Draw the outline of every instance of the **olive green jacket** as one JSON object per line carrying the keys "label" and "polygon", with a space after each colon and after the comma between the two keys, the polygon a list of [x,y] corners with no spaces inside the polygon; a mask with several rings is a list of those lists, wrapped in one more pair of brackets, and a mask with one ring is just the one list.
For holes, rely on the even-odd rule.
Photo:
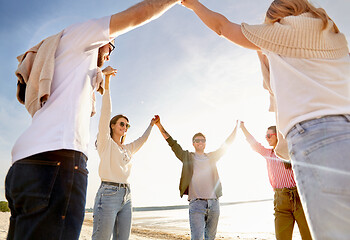
{"label": "olive green jacket", "polygon": [[[183,163],[182,170],[179,187],[180,192],[180,196],[183,197],[183,195],[188,195],[189,186],[193,175],[193,169],[194,153],[187,150],[183,150],[181,146],[172,137],[166,138],[166,140],[178,159]],[[215,189],[216,197],[218,198],[222,196],[222,187],[217,170],[216,163],[222,156],[226,151],[228,143],[230,143],[234,140],[230,136],[223,145],[216,151],[205,154],[210,160],[212,168],[212,175],[216,184]]]}

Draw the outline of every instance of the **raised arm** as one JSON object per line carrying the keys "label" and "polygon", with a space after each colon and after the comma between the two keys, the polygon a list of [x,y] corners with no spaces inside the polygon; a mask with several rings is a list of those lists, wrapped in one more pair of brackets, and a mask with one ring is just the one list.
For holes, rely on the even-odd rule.
{"label": "raised arm", "polygon": [[255,138],[249,133],[249,132],[246,128],[244,122],[242,121],[241,120],[240,127],[246,138],[247,139]]}
{"label": "raised arm", "polygon": [[110,36],[114,38],[116,36],[131,30],[148,22],[158,17],[168,9],[180,0],[145,0],[121,12],[112,15],[110,22]]}
{"label": "raised arm", "polygon": [[256,140],[249,132],[246,128],[244,122],[242,121],[241,120],[240,127],[246,138],[246,139],[251,146],[253,150],[264,156],[266,156],[270,154],[271,150],[264,147],[263,145],[256,141]]}
{"label": "raised arm", "polygon": [[155,117],[156,121],[155,122],[156,125],[160,131],[165,140],[167,140],[170,136],[166,131],[162,125],[160,121],[160,118],[157,114]]}
{"label": "raised arm", "polygon": [[125,146],[131,153],[132,154],[136,153],[143,145],[147,140],[151,132],[152,128],[155,123],[155,118],[152,118],[150,123],[146,130],[141,137],[140,137],[134,141],[130,143],[125,145]]}
{"label": "raised arm", "polygon": [[157,115],[156,114],[155,119],[156,119],[155,124],[159,129],[161,133],[164,138],[168,143],[172,150],[176,156],[180,161],[184,161],[183,160],[188,152],[188,151],[183,150],[181,146],[177,143],[177,141],[172,139],[172,138],[166,131],[162,125],[160,121],[160,117]]}
{"label": "raised arm", "polygon": [[106,144],[110,135],[109,123],[111,114],[111,101],[109,89],[109,85],[111,76],[115,76],[116,71],[118,70],[111,68],[113,67],[107,66],[102,72],[105,76],[105,92],[102,98],[102,102],[100,119],[99,124],[99,131],[97,141],[97,148],[102,149]]}
{"label": "raised arm", "polygon": [[225,144],[231,144],[235,138],[237,131],[237,129],[239,125],[239,121],[237,119],[236,124],[236,125],[234,129],[227,139],[226,138]]}
{"label": "raised arm", "polygon": [[182,0],[181,3],[186,7],[194,11],[195,13],[202,21],[206,25],[220,36],[222,36],[236,44],[241,46],[247,48],[255,50],[261,49],[255,45],[248,40],[243,34],[241,30],[241,25],[231,22],[224,16],[216,12],[212,11],[206,7],[197,0]]}
{"label": "raised arm", "polygon": [[233,131],[232,132],[225,141],[220,148],[215,151],[210,153],[212,159],[215,161],[219,160],[225,153],[227,151],[227,147],[232,143],[235,138],[237,132],[238,124],[239,126],[239,122],[237,119],[236,124],[236,125]]}

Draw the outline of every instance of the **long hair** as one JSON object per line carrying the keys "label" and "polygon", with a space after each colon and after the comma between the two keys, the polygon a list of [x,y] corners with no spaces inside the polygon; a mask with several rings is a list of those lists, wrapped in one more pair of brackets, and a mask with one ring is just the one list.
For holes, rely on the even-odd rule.
{"label": "long hair", "polygon": [[[332,20],[331,19],[323,8],[317,8],[311,4],[308,0],[274,0],[271,4],[269,8],[266,13],[265,23],[269,24],[273,23],[278,22],[283,18],[289,16],[297,16],[303,13],[309,12],[313,14],[313,16],[322,20],[323,24],[323,31],[328,25],[328,20]],[[333,29],[335,33],[339,33],[339,29],[333,21]]]}
{"label": "long hair", "polygon": [[[110,135],[112,139],[113,135],[112,125],[117,124],[115,123],[119,120],[117,119],[124,118],[129,122],[128,118],[125,116],[121,114],[119,114],[115,116],[110,120],[109,129],[110,127]],[[123,144],[125,140],[125,136],[122,136],[121,140],[121,144]]]}
{"label": "long hair", "polygon": [[[282,160],[285,168],[287,169],[291,169],[292,168],[291,161],[286,160]],[[272,130],[274,134],[275,132],[277,135],[277,131],[276,126],[272,126],[268,127],[268,130]]]}

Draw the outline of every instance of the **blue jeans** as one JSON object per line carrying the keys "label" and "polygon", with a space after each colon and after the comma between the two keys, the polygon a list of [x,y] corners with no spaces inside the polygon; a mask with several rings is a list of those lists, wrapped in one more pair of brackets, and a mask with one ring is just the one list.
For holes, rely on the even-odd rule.
{"label": "blue jeans", "polygon": [[189,214],[191,233],[191,240],[203,240],[203,234],[206,240],[214,240],[215,238],[220,212],[219,200],[217,199],[201,200],[203,199],[195,199],[190,201],[189,206]]}
{"label": "blue jeans", "polygon": [[288,145],[299,192],[313,238],[314,240],[321,239],[350,239],[350,115],[336,115],[334,116],[328,116],[299,123],[295,125],[287,135]]}
{"label": "blue jeans", "polygon": [[15,162],[11,167],[6,177],[5,184],[6,191],[5,192],[11,212],[9,229],[7,239],[9,240],[16,239],[20,240],[33,239],[51,239],[74,240],[79,238],[80,233],[84,218],[85,210],[87,181],[86,156],[82,153],[70,150],[57,150],[34,155]]}
{"label": "blue jeans", "polygon": [[114,186],[102,183],[96,195],[94,207],[93,218],[93,231],[92,240],[109,240],[113,232],[113,240],[128,240],[130,235],[132,214],[132,207],[131,196],[129,187],[122,187]]}

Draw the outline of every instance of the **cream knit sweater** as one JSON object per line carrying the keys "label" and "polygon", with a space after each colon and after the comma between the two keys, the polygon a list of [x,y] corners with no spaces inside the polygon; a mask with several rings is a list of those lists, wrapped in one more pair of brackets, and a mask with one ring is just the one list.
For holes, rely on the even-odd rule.
{"label": "cream knit sweater", "polygon": [[[322,30],[323,23],[321,19],[316,18],[310,13],[305,13],[298,16],[288,16],[273,24],[249,25],[243,22],[241,28],[243,33],[247,39],[264,50],[270,52],[286,57],[309,59],[339,59],[348,55],[349,51],[345,36],[341,33],[335,33],[333,30],[333,23],[330,19],[326,28]],[[270,92],[270,111],[275,112],[277,121],[276,102],[275,97],[270,84],[270,67],[267,58],[258,52],[264,81],[263,84],[264,88]],[[278,144],[275,150],[277,155],[284,159],[289,159],[287,145],[283,135],[278,130]]]}
{"label": "cream knit sweater", "polygon": [[241,28],[243,33],[247,39],[259,47],[283,56],[297,58],[311,58],[334,59],[343,57],[350,53],[347,45],[346,37],[341,33],[335,33],[333,30],[333,22],[329,19],[327,29],[322,30],[323,23],[321,19],[313,17],[312,13],[304,13],[298,16],[288,16],[273,24],[249,25],[245,23],[242,23]]}
{"label": "cream knit sweater", "polygon": [[132,164],[131,163],[131,159],[132,155],[138,151],[146,141],[148,138],[153,127],[150,124],[149,126],[141,137],[134,141],[130,143],[125,145],[121,148],[110,136],[109,122],[111,115],[111,102],[109,90],[106,90],[102,98],[102,102],[101,115],[99,125],[99,131],[97,139],[97,150],[100,157],[99,174],[102,181],[106,181],[118,183],[128,183],[128,179],[130,174]]}

